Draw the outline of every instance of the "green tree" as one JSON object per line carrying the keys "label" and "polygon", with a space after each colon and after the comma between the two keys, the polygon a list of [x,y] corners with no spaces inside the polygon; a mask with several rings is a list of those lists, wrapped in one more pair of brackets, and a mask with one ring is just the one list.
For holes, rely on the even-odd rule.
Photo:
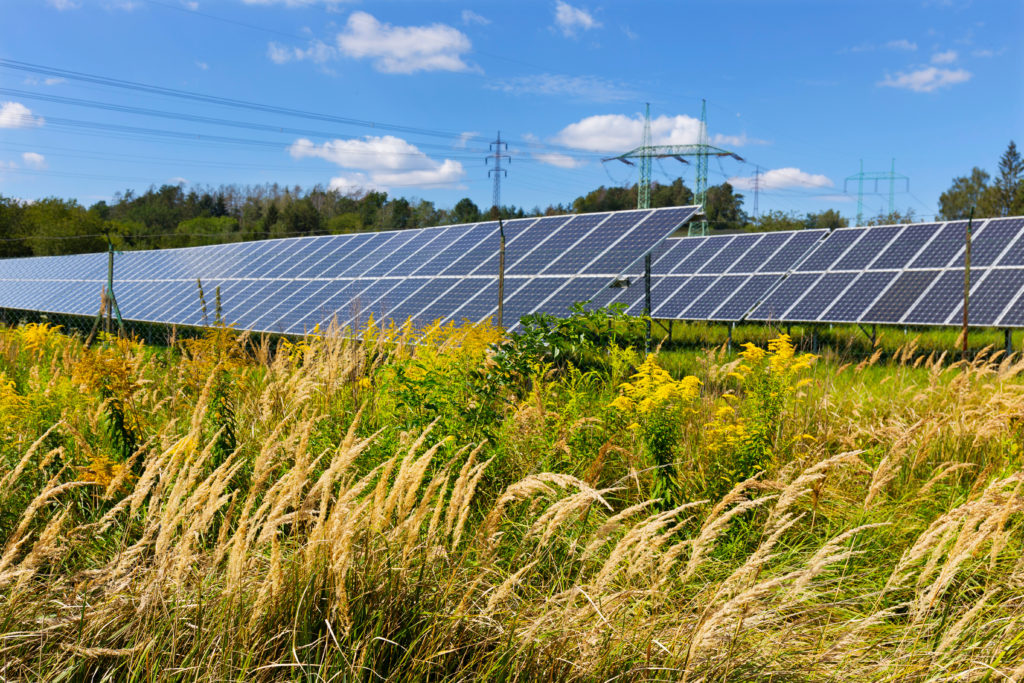
{"label": "green tree", "polygon": [[804,229],[807,225],[806,219],[802,218],[795,212],[786,212],[779,210],[772,210],[761,214],[751,225],[752,231],[761,232],[791,230]]}
{"label": "green tree", "polygon": [[469,198],[464,198],[457,202],[452,211],[452,221],[457,224],[478,222],[480,219],[480,211],[478,206]]}
{"label": "green tree", "polygon": [[1002,216],[1016,215],[1024,213],[1024,161],[1016,147],[1015,142],[1011,140],[999,163],[999,175],[992,184],[995,194],[994,198],[998,214]]}
{"label": "green tree", "polygon": [[945,220],[954,220],[968,218],[971,208],[977,206],[988,186],[989,174],[978,167],[974,167],[969,176],[965,176],[954,178],[952,186],[945,192],[940,195],[939,202],[940,207],[939,216]]}
{"label": "green tree", "polygon": [[25,235],[24,222],[24,207],[17,199],[0,196],[0,257],[15,257],[31,255],[31,246],[24,239]]}
{"label": "green tree", "polygon": [[708,188],[705,209],[708,221],[712,230],[736,230],[742,228],[747,221],[747,217],[742,208],[743,195],[734,192],[733,187],[728,182]]}
{"label": "green tree", "polygon": [[832,209],[829,209],[818,213],[808,213],[805,224],[808,229],[827,229],[831,230],[836,228],[847,227],[849,223],[848,219],[844,218],[836,211]]}
{"label": "green tree", "polygon": [[211,244],[217,244],[239,240],[238,222],[234,217],[228,216],[213,217],[209,216],[201,216],[180,222],[175,233],[180,236],[177,246],[195,246]]}

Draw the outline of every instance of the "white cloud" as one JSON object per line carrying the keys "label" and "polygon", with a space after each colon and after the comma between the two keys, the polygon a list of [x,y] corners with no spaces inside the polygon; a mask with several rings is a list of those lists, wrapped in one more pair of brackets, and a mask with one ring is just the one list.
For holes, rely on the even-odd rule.
{"label": "white cloud", "polygon": [[353,195],[360,196],[366,193],[368,187],[373,187],[364,174],[356,173],[345,176],[339,176],[331,179],[329,185],[330,189],[340,192],[345,195]]}
{"label": "white cloud", "polygon": [[38,85],[53,86],[67,82],[66,78],[56,77],[51,77],[40,80],[40,79],[33,77],[26,77],[23,82],[28,85]]}
{"label": "white cloud", "polygon": [[[560,144],[578,149],[596,152],[625,152],[640,145],[642,141],[644,120],[642,115],[630,116],[616,114],[591,116],[563,128],[553,139]],[[698,142],[700,130],[700,120],[685,115],[669,116],[662,115],[651,120],[652,144],[692,144]]]}
{"label": "white cloud", "polygon": [[917,44],[906,39],[900,39],[896,40],[892,40],[884,44],[884,47],[893,50],[916,51],[918,47]]}
{"label": "white cloud", "polygon": [[564,168],[568,169],[580,167],[586,163],[584,160],[578,159],[559,153],[546,153],[542,154],[534,154],[533,157],[542,162],[560,168]]}
{"label": "white cloud", "polygon": [[906,39],[895,39],[880,45],[869,43],[862,43],[858,45],[840,50],[840,53],[853,53],[870,52],[879,49],[883,49],[905,51],[915,51],[919,48],[916,43]]}
{"label": "white cloud", "polygon": [[972,57],[981,58],[990,58],[996,55],[996,52],[990,49],[980,49],[972,51]]}
{"label": "white cloud", "polygon": [[199,8],[199,2],[195,0],[183,0],[182,5],[187,9],[193,11],[197,11]]}
{"label": "white cloud", "polygon": [[284,5],[285,7],[292,8],[306,7],[318,4],[324,4],[329,8],[345,2],[347,0],[243,0],[244,4],[265,6],[276,5]]}
{"label": "white cloud", "polygon": [[343,168],[352,169],[369,173],[344,176],[341,179],[358,180],[361,188],[370,185],[381,187],[452,187],[465,175],[461,162],[448,159],[440,162],[429,157],[412,144],[394,136],[386,135],[347,139],[337,139],[318,145],[307,139],[299,139],[289,147],[289,152],[294,159],[320,158],[331,162]]}
{"label": "white cloud", "polygon": [[[772,169],[760,174],[758,183],[760,190],[766,190],[790,188],[812,188],[833,187],[834,183],[825,175],[808,173],[793,167]],[[754,181],[753,177],[734,176],[727,181],[737,189],[750,190],[754,189]]]}
{"label": "white cloud", "polygon": [[274,42],[268,44],[268,56],[275,64],[282,64],[292,61],[298,61],[309,60],[318,64],[322,64],[336,57],[337,49],[319,40],[310,42],[309,47],[305,49],[287,46]]}
{"label": "white cloud", "polygon": [[48,0],[48,4],[60,11],[64,11],[73,9],[77,9],[80,5],[72,0]]}
{"label": "white cloud", "polygon": [[42,126],[44,123],[44,118],[33,116],[31,110],[18,102],[9,101],[0,103],[0,128],[25,128]]}
{"label": "white cloud", "polygon": [[555,14],[555,23],[559,30],[567,37],[575,36],[578,30],[590,30],[602,26],[590,13],[582,9],[570,5],[562,0],[557,0]]}
{"label": "white cloud", "polygon": [[469,9],[462,10],[461,16],[463,24],[467,25],[488,25],[492,23],[491,20]]}
{"label": "white cloud", "polygon": [[931,66],[929,67],[921,67],[913,71],[898,73],[894,76],[888,74],[878,85],[888,87],[906,89],[916,92],[931,92],[941,88],[965,82],[971,78],[972,74],[964,69],[951,70]]}
{"label": "white cloud", "polygon": [[455,148],[462,149],[466,148],[470,140],[480,135],[480,133],[476,131],[468,131],[460,133],[458,141],[454,144]]}
{"label": "white cloud", "polygon": [[958,57],[958,53],[954,50],[948,50],[946,51],[933,54],[931,62],[935,64],[949,64],[955,62]]}
{"label": "white cloud", "polygon": [[167,183],[171,185],[187,185],[189,184],[187,179],[183,177],[177,176],[179,177],[173,177],[168,179]]}
{"label": "white cloud", "polygon": [[35,169],[45,169],[47,165],[44,155],[33,152],[25,152],[20,156],[27,167]]}
{"label": "white cloud", "polygon": [[596,76],[570,76],[546,73],[508,78],[486,83],[488,89],[515,94],[529,94],[572,97],[582,100],[597,102],[606,102],[630,100],[635,99],[635,93],[625,86]]}
{"label": "white cloud", "polygon": [[761,139],[748,137],[744,132],[739,135],[731,135],[715,134],[711,139],[711,143],[717,146],[730,147],[740,147],[750,145],[766,145],[770,142]]}
{"label": "white cloud", "polygon": [[209,69],[209,64],[205,62],[201,61],[196,61],[195,64],[198,68],[204,71],[210,70]]}
{"label": "white cloud", "polygon": [[358,11],[350,15],[344,31],[337,36],[338,47],[344,55],[358,59],[367,58],[373,60],[374,67],[380,72],[409,74],[421,71],[449,71],[462,72],[475,70],[462,60],[462,55],[471,49],[471,42],[466,35],[449,25],[437,23],[426,26],[393,26],[379,21],[369,13]]}
{"label": "white cloud", "polygon": [[109,0],[103,4],[104,9],[111,10],[133,11],[142,5],[134,0]]}

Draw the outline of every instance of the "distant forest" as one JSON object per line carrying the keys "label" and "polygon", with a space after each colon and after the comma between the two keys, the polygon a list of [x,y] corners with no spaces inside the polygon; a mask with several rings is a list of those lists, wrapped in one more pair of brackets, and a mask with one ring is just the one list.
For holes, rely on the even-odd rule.
{"label": "distant forest", "polygon": [[[382,191],[353,195],[317,186],[308,190],[271,184],[259,186],[228,185],[215,188],[187,188],[181,184],[152,187],[139,195],[130,190],[117,194],[111,203],[100,201],[86,208],[74,200],[51,197],[28,203],[0,195],[0,257],[68,254],[106,250],[108,236],[118,250],[179,247],[284,237],[404,229],[473,222],[487,218],[492,213],[464,197],[450,209],[439,208],[431,201],[391,197]],[[1024,162],[1012,141],[999,161],[999,174],[994,178],[977,166],[968,175],[954,179],[950,188],[940,196],[939,217],[948,220],[966,217],[973,205],[976,217],[1024,214]],[[708,188],[706,210],[712,231],[749,231],[845,227],[849,222],[833,209],[803,215],[772,210],[752,219],[744,209],[744,198],[728,182]],[[505,205],[500,211],[503,218],[632,209],[637,205],[636,185],[629,187],[600,187],[567,203],[529,209]],[[669,184],[653,184],[650,205],[659,207],[693,204],[693,191],[679,178]],[[869,224],[914,222],[914,212],[909,211],[873,217]]]}

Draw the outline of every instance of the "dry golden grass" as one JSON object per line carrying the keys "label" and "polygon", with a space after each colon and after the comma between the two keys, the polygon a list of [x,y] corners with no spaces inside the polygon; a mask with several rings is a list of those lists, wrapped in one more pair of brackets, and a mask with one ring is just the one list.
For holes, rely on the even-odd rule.
{"label": "dry golden grass", "polygon": [[[129,342],[87,351],[71,338],[0,330],[0,356],[7,365],[31,363],[20,384],[33,416],[11,417],[0,483],[0,679],[386,680],[390,679],[741,680],[1020,680],[1024,674],[1023,474],[1019,441],[1024,418],[1023,361],[984,354],[969,364],[948,364],[905,347],[887,362],[875,356],[856,366],[818,365],[811,384],[786,407],[772,464],[714,501],[696,498],[668,508],[644,497],[649,477],[630,465],[640,457],[629,431],[616,431],[605,408],[615,394],[614,380],[567,399],[568,384],[543,369],[522,398],[497,395],[504,427],[490,443],[440,409],[422,428],[400,396],[403,367],[418,383],[465,365],[465,378],[485,367],[486,331],[449,329],[413,345],[409,330],[375,330],[360,342],[329,333],[283,349],[226,334],[164,357]],[[92,389],[97,376],[108,378],[142,438],[113,481],[82,480],[80,462],[108,450],[109,400]],[[708,386],[678,444],[679,458],[700,458],[708,447],[704,428],[736,363],[708,355],[702,380]],[[527,437],[551,450],[516,471],[509,464]],[[537,469],[542,458],[567,453],[594,459],[559,472]],[[225,392],[230,392],[232,411],[213,415]],[[229,451],[221,438],[230,428],[236,441]],[[604,441],[586,446],[590,430]]]}

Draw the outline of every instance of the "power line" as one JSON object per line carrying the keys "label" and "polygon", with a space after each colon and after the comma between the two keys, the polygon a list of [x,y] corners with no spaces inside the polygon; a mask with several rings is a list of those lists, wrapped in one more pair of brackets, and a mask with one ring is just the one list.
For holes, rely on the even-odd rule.
{"label": "power line", "polygon": [[[431,129],[321,113],[231,98],[208,95],[192,91],[181,90],[70,70],[7,59],[0,59],[0,68],[4,68],[109,87],[209,104],[278,115],[295,117],[372,129],[397,132],[405,134],[445,138],[463,144],[470,141],[484,143],[485,139],[479,135],[468,135],[464,133]],[[544,149],[574,154],[586,154],[576,148],[533,141],[534,146]],[[587,154],[589,158],[598,158],[598,154]]]}

